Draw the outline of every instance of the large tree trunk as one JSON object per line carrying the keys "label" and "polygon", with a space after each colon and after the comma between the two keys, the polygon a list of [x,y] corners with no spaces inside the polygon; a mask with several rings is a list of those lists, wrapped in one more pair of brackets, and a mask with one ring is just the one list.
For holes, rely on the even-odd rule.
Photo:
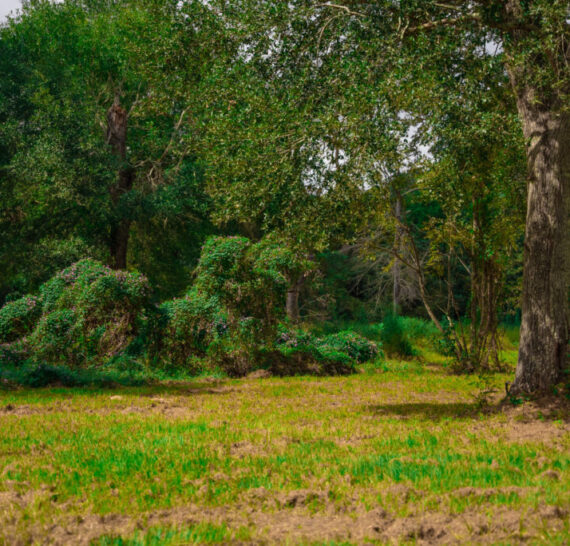
{"label": "large tree trunk", "polygon": [[550,108],[538,99],[535,89],[517,86],[516,74],[511,73],[526,142],[529,176],[526,226],[525,233],[522,303],[522,320],[518,361],[515,380],[511,388],[512,393],[530,393],[547,390],[562,379],[562,373],[566,365],[569,336],[568,316],[570,276],[570,116],[556,108]]}
{"label": "large tree trunk", "polygon": [[114,219],[110,231],[110,251],[113,269],[125,269],[127,265],[127,255],[131,220],[122,217],[118,209],[121,196],[128,192],[132,189],[134,178],[133,169],[126,163],[126,152],[127,124],[128,118],[126,110],[120,106],[117,96],[107,115],[107,140],[121,164],[118,174],[116,184],[111,187],[110,192]]}

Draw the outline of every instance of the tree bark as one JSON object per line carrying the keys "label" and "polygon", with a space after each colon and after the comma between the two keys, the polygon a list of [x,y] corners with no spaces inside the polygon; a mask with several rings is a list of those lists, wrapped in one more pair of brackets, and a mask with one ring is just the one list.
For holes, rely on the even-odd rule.
{"label": "tree bark", "polygon": [[295,324],[299,322],[300,317],[299,302],[299,297],[300,291],[304,283],[305,278],[303,275],[290,283],[287,293],[286,304],[286,313],[287,317],[291,322]]}
{"label": "tree bark", "polygon": [[[400,309],[401,289],[401,264],[398,258],[394,256],[394,262],[392,267],[393,283],[393,312],[395,315],[399,313]],[[402,198],[399,193],[396,198],[395,209],[394,213],[397,223],[394,238],[394,246],[396,253],[400,254],[401,250],[402,230],[401,226],[402,216]]]}
{"label": "tree bark", "polygon": [[531,21],[533,30],[526,28],[529,4],[520,0],[509,0],[502,6],[511,29],[505,42],[506,46],[507,69],[514,92],[527,146],[528,182],[527,211],[525,233],[522,302],[522,319],[518,360],[514,383],[510,389],[514,394],[547,391],[560,381],[567,364],[569,333],[570,241],[570,115],[567,108],[567,95],[570,91],[568,67],[570,52],[567,46],[568,31],[558,29],[557,45],[553,46],[547,29],[542,50],[536,50],[536,40],[540,35],[543,19],[537,18]]}
{"label": "tree bark", "polygon": [[549,108],[538,100],[537,93],[532,87],[520,87],[516,74],[510,73],[517,98],[517,105],[527,143],[528,183],[527,213],[525,232],[522,304],[522,319],[518,360],[515,379],[511,389],[512,393],[530,393],[548,390],[562,379],[562,373],[566,366],[569,336],[568,315],[570,276],[570,116],[566,113],[555,113],[558,108]]}
{"label": "tree bark", "polygon": [[111,256],[111,264],[114,269],[125,269],[127,265],[127,254],[131,220],[121,217],[119,206],[121,196],[133,189],[134,173],[131,167],[126,163],[126,149],[128,116],[126,110],[121,107],[117,96],[107,115],[107,141],[112,148],[121,165],[118,174],[116,184],[110,188],[110,194],[113,210],[113,222],[111,226],[109,247]]}

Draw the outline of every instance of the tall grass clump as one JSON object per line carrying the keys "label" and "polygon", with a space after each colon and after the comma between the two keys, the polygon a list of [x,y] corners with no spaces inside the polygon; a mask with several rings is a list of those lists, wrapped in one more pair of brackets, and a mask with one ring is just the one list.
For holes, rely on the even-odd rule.
{"label": "tall grass clump", "polygon": [[406,333],[405,324],[401,317],[391,312],[387,312],[384,316],[382,321],[381,338],[383,347],[387,354],[397,356],[406,357],[410,357],[414,355],[414,351],[407,332]]}

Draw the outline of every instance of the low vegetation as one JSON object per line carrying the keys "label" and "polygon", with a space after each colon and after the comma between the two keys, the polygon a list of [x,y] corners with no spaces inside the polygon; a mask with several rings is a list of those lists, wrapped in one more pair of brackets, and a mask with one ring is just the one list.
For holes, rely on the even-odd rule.
{"label": "low vegetation", "polygon": [[[474,398],[477,390],[471,377],[451,375],[439,366],[423,364],[416,359],[403,363],[390,360],[354,376],[331,378],[206,379],[139,387],[18,390],[2,392],[0,408],[0,543],[112,544],[269,543],[344,544],[431,541],[452,542],[565,544],[570,533],[570,446],[568,400],[551,401],[551,406],[498,404],[499,395],[483,410]],[[493,387],[501,394],[507,375],[494,375]]]}
{"label": "low vegetation", "polygon": [[357,364],[379,357],[379,345],[353,331],[339,331],[321,336],[312,335],[307,329],[297,329],[285,320],[283,304],[288,278],[292,270],[311,267],[288,250],[264,242],[253,244],[245,237],[212,237],[205,244],[193,283],[183,297],[156,304],[152,303],[150,286],[146,278],[139,274],[113,270],[91,259],[82,260],[62,271],[40,287],[38,294],[10,302],[0,309],[0,347],[3,366],[0,375],[25,384],[37,386],[58,380],[65,384],[78,384],[94,373],[110,369],[136,373],[147,369],[147,380],[156,372],[176,373],[190,376],[213,372],[233,376],[243,376],[256,369],[266,369],[281,375],[309,374],[330,375],[352,373]]}

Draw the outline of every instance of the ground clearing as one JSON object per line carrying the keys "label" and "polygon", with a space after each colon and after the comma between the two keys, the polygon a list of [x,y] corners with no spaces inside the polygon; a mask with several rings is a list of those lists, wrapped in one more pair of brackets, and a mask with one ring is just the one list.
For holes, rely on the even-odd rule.
{"label": "ground clearing", "polygon": [[[280,378],[213,381],[108,390],[64,389],[0,391],[0,544],[182,544],[208,542],[253,544],[472,543],[518,543],[567,544],[570,537],[570,433],[568,405],[565,399],[545,405],[499,406],[481,412],[474,401],[473,379],[448,375],[439,368],[406,366],[398,370],[339,378]],[[496,376],[494,380],[501,391],[507,376]]]}

